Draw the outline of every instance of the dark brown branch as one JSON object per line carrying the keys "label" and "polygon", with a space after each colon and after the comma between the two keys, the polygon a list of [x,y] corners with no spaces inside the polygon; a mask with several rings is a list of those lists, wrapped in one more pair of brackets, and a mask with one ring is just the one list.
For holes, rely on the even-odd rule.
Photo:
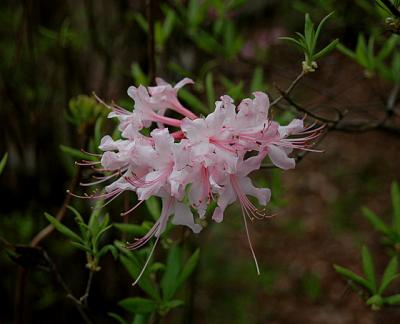
{"label": "dark brown branch", "polygon": [[[283,92],[286,95],[284,96],[289,96],[290,94],[300,81],[304,76],[305,74],[303,70],[292,82],[287,89]],[[281,96],[280,96],[271,102],[270,107],[272,107],[279,103],[284,97],[282,93],[281,92]]]}
{"label": "dark brown branch", "polygon": [[338,117],[334,120],[330,119],[320,116],[317,115],[303,107],[298,104],[292,99],[290,97],[287,93],[276,86],[277,90],[281,93],[281,97],[283,98],[291,105],[297,110],[304,113],[313,118],[324,123],[329,123],[336,124],[343,118],[343,114],[338,110],[337,111]]}
{"label": "dark brown branch", "polygon": [[[34,247],[38,246],[40,242],[46,238],[53,232],[55,228],[52,224],[49,224],[43,229],[38,233],[36,235],[31,241],[30,246]],[[56,219],[61,222],[65,215],[67,210],[67,206],[68,206],[72,198],[72,196],[71,195],[67,193],[65,197],[62,205],[56,215]],[[81,173],[81,168],[80,170],[79,166],[73,179],[72,180],[70,187],[70,191],[74,192],[79,182],[80,177]]]}

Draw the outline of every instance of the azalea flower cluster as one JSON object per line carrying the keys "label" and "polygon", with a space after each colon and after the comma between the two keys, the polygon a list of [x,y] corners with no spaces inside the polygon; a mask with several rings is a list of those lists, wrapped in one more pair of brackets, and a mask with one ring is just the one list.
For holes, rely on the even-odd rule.
{"label": "azalea flower cluster", "polygon": [[[109,117],[118,119],[122,139],[114,140],[109,136],[103,137],[99,148],[104,152],[101,156],[101,170],[109,174],[91,185],[114,179],[112,183],[105,187],[105,193],[86,197],[99,198],[111,201],[126,191],[132,191],[136,193],[139,202],[121,215],[127,215],[148,198],[154,196],[162,198],[162,211],[160,217],[145,236],[127,245],[134,250],[144,245],[154,236],[158,239],[165,229],[170,217],[173,224],[187,226],[196,234],[203,228],[195,218],[204,218],[208,207],[213,200],[217,203],[212,215],[213,221],[222,222],[226,207],[238,200],[242,210],[247,233],[247,218],[251,220],[268,217],[265,208],[260,210],[251,202],[248,196],[254,196],[260,205],[266,206],[271,196],[270,188],[255,188],[249,176],[251,172],[259,169],[263,160],[268,156],[271,162],[283,170],[295,168],[295,158],[288,156],[294,149],[309,150],[312,142],[320,133],[322,128],[314,125],[305,128],[303,120],[295,119],[286,126],[281,126],[275,121],[268,119],[269,97],[264,92],[254,92],[254,98],[243,99],[236,107],[232,98],[224,94],[216,103],[214,111],[204,117],[196,115],[181,104],[176,93],[183,86],[194,82],[187,77],[173,86],[158,78],[156,87],[130,86],[127,93],[134,101],[134,108],[132,112],[114,104],[108,105],[99,99],[104,104],[111,109]],[[175,111],[175,115],[182,115],[181,120],[164,115],[169,110]]]}

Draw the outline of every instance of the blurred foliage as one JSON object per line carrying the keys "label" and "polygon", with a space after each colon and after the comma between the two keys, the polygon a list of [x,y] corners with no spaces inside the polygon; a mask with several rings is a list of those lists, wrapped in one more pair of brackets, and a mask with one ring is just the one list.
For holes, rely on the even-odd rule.
{"label": "blurred foliage", "polygon": [[398,267],[399,250],[400,216],[400,191],[397,183],[393,181],[391,191],[392,195],[393,211],[393,223],[392,227],[387,226],[378,216],[369,209],[365,207],[363,209],[363,214],[373,226],[376,231],[383,235],[384,242],[391,245],[394,249],[394,254],[386,266],[379,282],[376,277],[376,271],[373,257],[366,246],[362,246],[362,268],[364,273],[363,277],[356,274],[348,269],[338,265],[334,265],[335,270],[346,279],[348,279],[350,284],[359,287],[363,290],[360,295],[365,301],[366,305],[370,306],[373,310],[378,311],[384,306],[389,306],[400,305],[400,294],[396,293],[388,296],[387,291],[392,283],[400,276],[399,265]]}
{"label": "blurred foliage", "polygon": [[[29,269],[29,280],[24,290],[28,304],[20,315],[38,322],[50,322],[62,317],[67,323],[80,321],[79,313],[71,308],[85,300],[94,322],[146,323],[164,318],[175,323],[179,316],[192,317],[195,297],[209,307],[206,312],[211,322],[224,313],[228,321],[255,322],[260,318],[248,312],[256,299],[274,295],[280,282],[290,275],[284,265],[268,264],[259,278],[255,277],[253,266],[237,257],[237,246],[231,247],[233,240],[221,240],[227,236],[222,227],[212,229],[213,241],[210,248],[200,250],[194,246],[197,241],[169,226],[152,261],[135,288],[128,284],[136,280],[154,245],[132,252],[123,247],[125,241],[144,235],[153,225],[160,213],[159,200],[151,199],[138,209],[132,222],[120,217],[120,207],[111,204],[99,212],[100,203],[92,207],[75,199],[62,222],[53,217],[63,202],[71,178],[83,171],[73,167],[73,160],[98,161],[97,157],[84,152],[97,152],[102,134],[114,132],[116,139],[119,135],[114,123],[105,119],[108,111],[89,94],[94,91],[104,98],[118,98],[118,103],[130,109],[133,102],[120,95],[130,84],[150,85],[147,47],[148,27],[144,1],[60,1],[18,2],[5,0],[0,5],[0,74],[2,137],[0,152],[4,152],[0,163],[2,204],[0,234],[7,252],[0,256],[3,270],[10,274],[0,287],[8,297],[3,309],[11,310],[18,293],[22,268]],[[383,25],[395,34],[398,30],[398,18],[380,0],[377,6],[366,0],[348,1],[321,0],[278,2],[231,0],[170,0],[157,3],[154,15],[156,60],[159,75],[172,81],[186,76],[194,79],[195,85],[178,93],[182,101],[199,114],[207,114],[221,95],[227,93],[237,101],[255,91],[274,91],[271,71],[286,63],[282,53],[287,50],[276,38],[257,40],[258,31],[271,34],[274,23],[290,36],[304,24],[304,33],[290,39],[305,53],[305,70],[314,69],[315,63],[335,48],[337,35],[341,36],[339,50],[361,66],[369,77],[378,76],[396,85],[400,83],[399,36],[384,34]],[[367,304],[376,309],[386,305],[398,304],[398,295],[387,295],[386,290],[398,274],[397,259],[393,255],[378,284],[371,254],[363,248],[364,278],[340,266],[335,269],[367,292]],[[389,225],[365,207],[362,212],[393,250],[398,251],[399,194],[397,185],[393,185],[392,193],[395,209],[393,225]],[[299,294],[316,304],[324,295],[322,279],[317,271],[307,271],[299,277]],[[271,211],[288,206],[290,201],[283,193],[281,171],[274,170],[255,179],[259,184],[269,186],[273,191]],[[361,181],[359,191],[336,202],[332,207],[334,216],[357,209],[366,191]],[[29,247],[30,240],[49,223],[68,240],[61,240],[58,234],[41,243],[42,248]],[[303,219],[297,218],[277,227],[288,235],[305,236],[306,225]],[[87,284],[82,301],[67,303],[58,277],[63,277],[73,291],[82,291]],[[193,292],[200,271],[205,285],[210,288],[211,303],[204,292]],[[293,117],[293,112],[273,110],[278,121],[285,123]],[[96,277],[87,283],[86,267]],[[4,322],[11,322],[12,312],[4,312]],[[299,64],[293,55],[291,69],[296,71]],[[237,233],[241,227],[234,219],[231,224]],[[336,13],[324,26],[329,12]],[[213,300],[220,300],[219,307],[214,307]],[[316,29],[311,19],[320,22]],[[46,218],[40,217],[46,209]]]}

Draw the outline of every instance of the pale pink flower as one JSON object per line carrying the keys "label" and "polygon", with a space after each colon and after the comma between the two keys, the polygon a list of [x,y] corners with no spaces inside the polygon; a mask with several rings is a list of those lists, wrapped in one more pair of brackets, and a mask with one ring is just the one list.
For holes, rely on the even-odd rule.
{"label": "pale pink flower", "polygon": [[[295,119],[285,126],[281,126],[276,122],[268,119],[269,99],[265,93],[255,91],[254,98],[243,99],[236,108],[232,98],[226,95],[216,102],[214,111],[204,117],[198,117],[182,105],[177,98],[177,92],[184,85],[194,82],[186,78],[172,86],[161,79],[157,79],[157,86],[146,88],[142,86],[128,88],[128,94],[134,99],[134,111],[130,112],[114,104],[106,106],[113,110],[108,116],[118,118],[122,139],[114,140],[109,136],[105,136],[101,141],[99,148],[104,151],[99,162],[84,161],[80,164],[94,167],[99,172],[103,171],[108,174],[84,185],[96,185],[108,181],[112,181],[103,192],[80,197],[102,199],[108,204],[126,190],[136,192],[138,201],[134,206],[121,214],[127,215],[137,208],[143,202],[153,196],[160,197],[162,201],[162,211],[160,217],[145,236],[127,245],[132,249],[138,249],[156,236],[156,242],[143,269],[141,275],[148,263],[160,236],[164,231],[169,220],[176,225],[184,225],[197,234],[202,228],[195,218],[206,218],[206,211],[212,201],[218,203],[211,218],[217,222],[222,222],[226,208],[237,200],[241,207],[247,236],[257,269],[259,271],[248,230],[247,219],[253,220],[268,217],[265,208],[259,209],[250,201],[249,196],[256,198],[261,206],[266,206],[271,196],[271,191],[267,188],[258,188],[254,186],[249,176],[251,172],[259,169],[263,160],[268,156],[272,163],[285,170],[295,168],[295,159],[290,155],[294,149],[313,151],[310,147],[312,141],[318,137],[323,127],[305,126],[303,120]],[[168,108],[182,115],[184,119],[177,119],[163,116]],[[142,135],[141,129],[156,126],[148,136]],[[178,129],[171,133],[168,126]]]}

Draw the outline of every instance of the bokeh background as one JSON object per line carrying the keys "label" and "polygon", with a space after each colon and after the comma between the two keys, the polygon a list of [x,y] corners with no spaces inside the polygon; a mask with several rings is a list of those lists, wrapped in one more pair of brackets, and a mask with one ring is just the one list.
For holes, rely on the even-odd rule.
{"label": "bokeh background", "polygon": [[[146,82],[150,69],[146,31],[146,5],[144,1],[123,0],[45,1],[4,1],[0,5],[0,115],[1,131],[0,154],[9,153],[8,162],[0,180],[0,235],[2,239],[0,287],[2,294],[0,323],[79,323],[82,319],[50,273],[36,270],[21,278],[21,267],[11,260],[8,244],[27,244],[48,223],[42,213],[56,214],[62,204],[75,172],[74,159],[59,146],[93,149],[94,122],[84,116],[86,123],[77,123],[71,116],[95,103],[90,98],[92,90],[107,100],[112,99],[128,107],[132,106],[125,92],[129,85]],[[387,262],[378,237],[361,213],[362,206],[367,206],[388,221],[391,215],[390,184],[400,176],[400,135],[384,129],[365,132],[329,132],[317,146],[325,152],[306,155],[293,171],[261,170],[254,175],[255,181],[273,188],[273,200],[269,208],[277,217],[252,223],[251,231],[262,274],[257,276],[246,238],[238,205],[231,206],[222,225],[210,223],[201,234],[186,238],[188,247],[201,246],[200,263],[184,294],[187,306],[172,311],[161,323],[399,323],[400,312],[393,308],[380,313],[372,312],[334,270],[332,264],[342,264],[360,274],[360,246],[367,243],[376,258],[378,273]],[[354,48],[359,33],[369,34],[379,31],[385,38],[384,21],[376,12],[373,1],[273,1],[169,1],[153,2],[153,19],[165,24],[156,28],[156,74],[173,84],[186,75],[197,81],[181,100],[211,110],[207,88],[211,81],[216,98],[227,92],[237,99],[249,96],[252,90],[263,90],[276,97],[275,83],[285,89],[301,70],[302,53],[278,38],[303,30],[304,12],[309,12],[315,22],[333,10],[335,14],[327,23],[321,37],[322,44],[337,37],[347,47]],[[355,120],[374,120],[382,107],[382,98],[391,90],[391,84],[378,76],[366,78],[363,69],[338,51],[320,61],[318,71],[307,76],[292,95],[314,112],[329,112],[332,107],[346,111]],[[140,289],[131,287],[131,278],[110,254],[101,261],[102,269],[94,278],[89,305],[95,323],[114,323],[108,312],[124,313],[117,301],[127,297],[141,294]],[[56,232],[41,242],[74,292],[80,296],[86,282],[85,255],[70,246],[63,236]],[[109,208],[111,219],[119,223],[122,200],[116,200]],[[91,211],[85,202],[74,200],[70,203],[83,213]],[[110,121],[104,121],[100,134],[106,134],[116,126]],[[105,239],[111,242],[122,234],[113,228]],[[66,215],[64,223],[73,226],[73,215]],[[224,21],[224,27],[217,27],[220,18]],[[162,249],[157,252],[161,259],[164,253]]]}

